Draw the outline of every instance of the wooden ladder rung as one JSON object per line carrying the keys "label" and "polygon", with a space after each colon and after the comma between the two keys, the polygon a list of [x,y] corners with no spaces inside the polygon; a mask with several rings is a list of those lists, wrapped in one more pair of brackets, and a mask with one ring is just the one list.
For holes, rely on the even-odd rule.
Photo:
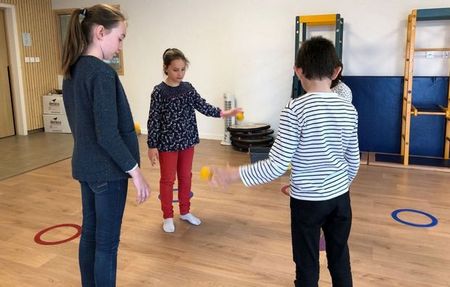
{"label": "wooden ladder rung", "polygon": [[418,111],[417,115],[432,115],[441,116],[445,116],[446,114],[445,112],[441,112],[425,111]]}
{"label": "wooden ladder rung", "polygon": [[423,115],[431,115],[446,116],[447,112],[446,113],[446,108],[440,105],[438,105],[431,107],[417,107],[413,105],[411,107],[411,112],[412,112],[414,116]]}
{"label": "wooden ladder rung", "polygon": [[446,51],[450,51],[450,48],[444,47],[446,48],[416,48],[415,50],[416,52],[429,51],[440,51],[444,52]]}

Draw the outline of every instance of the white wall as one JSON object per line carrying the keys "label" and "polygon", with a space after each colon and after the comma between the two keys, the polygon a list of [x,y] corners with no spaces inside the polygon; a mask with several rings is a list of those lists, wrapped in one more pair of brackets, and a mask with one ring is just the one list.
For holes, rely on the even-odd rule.
{"label": "white wall", "polygon": [[[407,16],[412,9],[449,7],[449,0],[378,0],[339,0],[335,1],[319,0],[229,0],[225,1],[195,0],[117,0],[109,3],[119,4],[127,16],[129,25],[124,47],[125,76],[121,77],[131,105],[135,121],[140,122],[145,133],[151,90],[163,79],[161,54],[167,47],[177,47],[185,53],[191,63],[185,79],[191,82],[205,99],[213,105],[223,106],[223,92],[231,92],[236,96],[238,105],[244,108],[247,121],[269,123],[277,129],[279,113],[290,97],[293,71],[295,32],[295,15],[331,14],[340,13],[344,20],[344,75],[398,76],[403,74]],[[430,22],[422,25],[418,32],[418,46],[450,46],[450,23],[446,27]],[[448,60],[436,59],[431,60],[418,57],[416,75],[448,75]],[[198,115],[200,137],[221,139],[223,133],[223,121]],[[85,0],[72,1],[53,0],[53,9],[86,7],[103,1]]]}

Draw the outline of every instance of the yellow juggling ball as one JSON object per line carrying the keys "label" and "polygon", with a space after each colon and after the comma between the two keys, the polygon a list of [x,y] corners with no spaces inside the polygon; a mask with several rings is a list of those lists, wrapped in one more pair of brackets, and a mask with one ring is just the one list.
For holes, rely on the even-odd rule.
{"label": "yellow juggling ball", "polygon": [[236,117],[237,122],[238,121],[242,121],[244,118],[244,113],[242,112],[238,112],[235,117]]}
{"label": "yellow juggling ball", "polygon": [[210,167],[206,166],[203,166],[200,170],[200,178],[203,180],[211,180],[212,176],[213,175],[211,170]]}

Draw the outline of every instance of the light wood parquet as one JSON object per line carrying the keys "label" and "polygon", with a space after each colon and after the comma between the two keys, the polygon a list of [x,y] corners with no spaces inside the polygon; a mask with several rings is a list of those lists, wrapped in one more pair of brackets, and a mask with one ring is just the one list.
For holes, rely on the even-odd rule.
{"label": "light wood parquet", "polygon": [[17,135],[0,139],[0,180],[26,172],[64,159],[70,158],[72,154],[73,144],[73,139],[71,134],[48,133],[42,132],[37,132],[24,136]]}
{"label": "light wood parquet", "polygon": [[[194,162],[192,212],[204,221],[198,228],[180,220],[176,209],[176,233],[165,234],[161,227],[162,218],[158,198],[159,168],[150,166],[146,154],[145,136],[140,136],[142,165],[152,190],[151,198],[141,206],[134,204],[134,188],[131,183],[124,218],[118,264],[118,286],[198,287],[293,286],[294,270],[291,253],[289,211],[289,199],[279,191],[288,181],[287,175],[267,185],[249,188],[237,183],[224,190],[219,190],[200,180],[198,172],[203,165],[245,164],[249,162],[248,154],[234,151],[229,147],[220,145],[218,141],[204,140],[197,146]],[[351,191],[353,211],[353,224],[350,241],[354,286],[363,287],[397,286],[412,287],[439,287],[450,286],[450,249],[450,173],[443,173],[362,165]],[[34,243],[33,238],[39,230],[62,223],[80,223],[81,216],[79,184],[71,178],[69,159],[0,181],[0,286],[38,287],[43,286],[80,286],[77,257],[78,239],[60,245],[46,246]],[[439,224],[432,228],[416,228],[396,223],[389,214],[397,208],[412,208],[431,213],[439,219]],[[41,238],[49,241],[67,238],[76,231],[70,228],[60,228],[47,233]],[[322,251],[320,286],[331,286],[324,255]],[[421,224],[429,221],[421,215],[404,214],[401,218]]]}

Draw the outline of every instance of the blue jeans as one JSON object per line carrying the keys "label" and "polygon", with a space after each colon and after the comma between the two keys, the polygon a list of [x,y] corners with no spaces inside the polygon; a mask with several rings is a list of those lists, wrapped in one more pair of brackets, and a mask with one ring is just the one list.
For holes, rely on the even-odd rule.
{"label": "blue jeans", "polygon": [[124,211],[127,193],[128,183],[127,179],[117,181],[81,182],[83,223],[81,237],[79,247],[79,263],[81,275],[82,287],[89,287],[94,286],[101,287],[108,287],[116,286],[117,253],[120,237],[121,224]]}

